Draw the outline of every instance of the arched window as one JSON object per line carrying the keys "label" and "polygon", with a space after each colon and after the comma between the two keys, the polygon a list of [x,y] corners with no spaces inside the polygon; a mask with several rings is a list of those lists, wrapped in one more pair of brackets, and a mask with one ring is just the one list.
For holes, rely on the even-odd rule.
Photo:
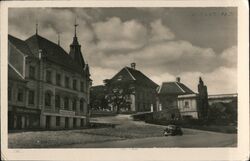
{"label": "arched window", "polygon": [[83,97],[80,101],[80,111],[83,112],[84,106],[84,101]]}
{"label": "arched window", "polygon": [[47,91],[45,94],[45,106],[51,106],[51,99],[52,95],[51,92]]}
{"label": "arched window", "polygon": [[69,99],[70,98],[66,97],[64,99],[64,109],[68,110],[69,108]]}
{"label": "arched window", "polygon": [[55,106],[58,110],[59,109],[61,104],[60,103],[60,97],[61,96],[57,95],[55,97]]}

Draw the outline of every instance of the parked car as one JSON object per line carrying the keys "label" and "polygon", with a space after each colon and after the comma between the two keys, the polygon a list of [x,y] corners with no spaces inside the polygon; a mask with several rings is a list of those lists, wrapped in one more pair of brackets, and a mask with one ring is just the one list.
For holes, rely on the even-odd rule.
{"label": "parked car", "polygon": [[165,128],[163,134],[166,136],[172,136],[179,135],[183,135],[183,133],[181,129],[182,128],[176,125],[168,125],[166,128],[166,130]]}

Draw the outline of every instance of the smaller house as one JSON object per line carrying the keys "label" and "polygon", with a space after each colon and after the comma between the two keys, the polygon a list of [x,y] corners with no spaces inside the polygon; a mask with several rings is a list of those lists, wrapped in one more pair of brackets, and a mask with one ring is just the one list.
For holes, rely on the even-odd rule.
{"label": "smaller house", "polygon": [[178,107],[179,103],[178,100],[179,96],[182,96],[195,94],[192,90],[187,87],[187,86],[180,82],[180,78],[178,77],[177,76],[176,81],[172,82],[163,82],[161,86],[158,88],[157,93],[157,111],[162,111],[160,115],[164,117],[169,120],[170,119],[177,119],[181,117]]}
{"label": "smaller house", "polygon": [[177,76],[176,81],[172,82],[163,82],[161,86],[158,88],[157,95],[157,100],[158,110],[156,111],[160,111],[169,109],[173,108],[177,108],[178,104],[177,105],[177,100],[178,96],[182,95],[193,94],[195,93],[185,85],[184,84],[180,82],[180,78],[178,77]]}

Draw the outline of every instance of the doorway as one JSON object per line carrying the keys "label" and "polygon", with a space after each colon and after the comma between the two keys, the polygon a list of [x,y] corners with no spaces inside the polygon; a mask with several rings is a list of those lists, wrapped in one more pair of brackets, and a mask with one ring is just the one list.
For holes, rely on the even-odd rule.
{"label": "doorway", "polygon": [[46,116],[46,129],[50,129],[50,124],[51,116]]}
{"label": "doorway", "polygon": [[69,118],[67,117],[65,117],[65,128],[68,129],[69,127]]}
{"label": "doorway", "polygon": [[76,121],[77,123],[77,119],[75,118],[73,118],[73,127],[76,128],[76,123],[77,125]]}

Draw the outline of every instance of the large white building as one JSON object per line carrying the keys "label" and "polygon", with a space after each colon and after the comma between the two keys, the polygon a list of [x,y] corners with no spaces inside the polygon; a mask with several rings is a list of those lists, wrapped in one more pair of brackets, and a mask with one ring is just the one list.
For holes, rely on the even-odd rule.
{"label": "large white building", "polygon": [[9,49],[8,54],[9,65],[8,70],[8,123],[9,129],[25,129],[36,128],[59,129],[78,128],[86,126],[88,122],[89,89],[91,82],[89,70],[89,66],[85,62],[81,52],[81,45],[79,44],[75,29],[75,34],[73,38],[73,42],[70,46],[70,52],[68,53],[59,45],[41,36],[36,32],[34,35],[25,40],[21,40],[13,36],[9,35],[8,40],[8,45]]}

